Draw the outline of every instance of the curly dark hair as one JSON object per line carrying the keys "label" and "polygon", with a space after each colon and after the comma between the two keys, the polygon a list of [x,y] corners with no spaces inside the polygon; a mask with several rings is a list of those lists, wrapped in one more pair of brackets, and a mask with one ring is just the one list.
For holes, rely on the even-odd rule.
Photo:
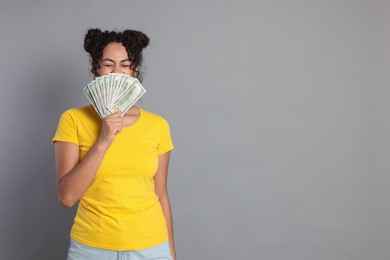
{"label": "curly dark hair", "polygon": [[124,30],[123,32],[107,31],[102,31],[97,28],[92,28],[94,29],[89,29],[85,36],[84,43],[84,49],[89,53],[90,57],[91,67],[92,65],[91,71],[95,76],[99,76],[97,71],[99,67],[99,62],[102,57],[104,48],[110,43],[115,42],[122,43],[126,50],[131,64],[130,66],[134,73],[137,78],[142,82],[142,77],[139,69],[140,69],[143,60],[142,53],[143,49],[148,46],[150,40],[145,34],[139,31],[131,30]]}

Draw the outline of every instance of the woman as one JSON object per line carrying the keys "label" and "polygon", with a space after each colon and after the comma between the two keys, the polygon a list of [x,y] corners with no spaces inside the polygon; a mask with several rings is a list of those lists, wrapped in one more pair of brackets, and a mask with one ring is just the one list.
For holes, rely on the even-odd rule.
{"label": "woman", "polygon": [[[84,107],[65,111],[60,118],[57,130],[52,140],[55,145],[56,171],[58,196],[60,203],[67,207],[71,207],[79,201],[78,209],[71,232],[71,242],[67,259],[175,259],[175,253],[171,210],[167,189],[167,178],[170,152],[173,148],[168,123],[161,117],[133,105],[122,117],[117,112],[101,119],[90,104]],[[90,29],[85,36],[84,48],[90,55],[92,71],[96,77],[112,73],[122,73],[140,79],[140,68],[142,61],[142,51],[149,43],[149,38],[141,32],[130,30],[119,32],[102,31],[98,29]]]}

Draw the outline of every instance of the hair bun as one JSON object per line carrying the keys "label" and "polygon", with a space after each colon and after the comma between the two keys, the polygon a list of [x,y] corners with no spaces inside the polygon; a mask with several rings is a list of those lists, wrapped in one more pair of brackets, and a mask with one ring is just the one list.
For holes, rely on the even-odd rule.
{"label": "hair bun", "polygon": [[92,28],[94,29],[89,29],[85,36],[84,43],[84,48],[88,53],[92,53],[93,49],[96,44],[100,39],[102,34],[103,34],[101,30],[97,28]]}
{"label": "hair bun", "polygon": [[135,41],[140,49],[147,47],[150,41],[149,37],[144,34],[143,32],[132,30],[125,30],[123,33],[124,36],[130,38],[131,38],[131,40]]}

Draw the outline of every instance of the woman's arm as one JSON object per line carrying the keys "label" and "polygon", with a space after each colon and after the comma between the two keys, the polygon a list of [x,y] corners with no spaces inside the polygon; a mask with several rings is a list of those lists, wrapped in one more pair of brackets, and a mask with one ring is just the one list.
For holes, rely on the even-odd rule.
{"label": "woman's arm", "polygon": [[164,216],[166,220],[168,232],[169,240],[170,247],[172,256],[174,260],[176,259],[176,255],[174,241],[173,223],[172,216],[171,208],[168,194],[167,185],[168,170],[169,164],[170,152],[165,153],[159,156],[159,164],[157,172],[154,178],[155,184],[155,190],[156,194],[159,198],[162,208]]}
{"label": "woman's arm", "polygon": [[117,112],[103,119],[102,129],[98,139],[88,152],[81,162],[79,156],[79,147],[75,144],[67,142],[56,142],[55,145],[56,172],[57,182],[57,189],[59,202],[66,207],[72,207],[80,198],[91,184],[108,148],[109,148],[116,134],[122,130],[122,119]]}

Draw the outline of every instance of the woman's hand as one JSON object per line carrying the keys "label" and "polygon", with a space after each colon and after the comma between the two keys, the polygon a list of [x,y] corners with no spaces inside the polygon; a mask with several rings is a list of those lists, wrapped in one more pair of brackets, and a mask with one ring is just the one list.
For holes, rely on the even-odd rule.
{"label": "woman's hand", "polygon": [[123,127],[123,125],[122,118],[118,112],[116,112],[104,118],[103,121],[101,130],[100,135],[97,142],[98,142],[107,146],[108,147],[111,145],[114,139],[116,134],[120,133]]}

